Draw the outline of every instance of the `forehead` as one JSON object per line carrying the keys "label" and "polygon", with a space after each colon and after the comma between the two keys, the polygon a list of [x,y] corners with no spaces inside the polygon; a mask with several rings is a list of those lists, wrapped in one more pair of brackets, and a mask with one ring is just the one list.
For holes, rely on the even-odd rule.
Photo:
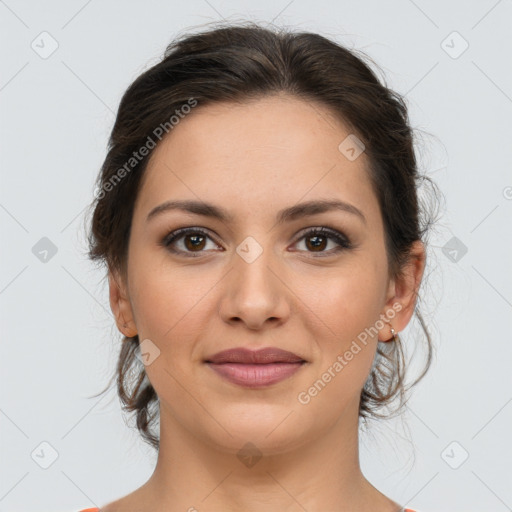
{"label": "forehead", "polygon": [[355,159],[349,159],[338,147],[353,136],[351,130],[324,105],[285,95],[276,95],[241,103],[218,103],[196,107],[176,125],[154,150],[147,168],[137,200],[136,211],[145,214],[153,207],[170,199],[195,199],[227,205],[241,214],[250,213],[266,208],[279,209],[301,200],[322,199],[340,199],[352,202],[370,216],[377,214],[377,205],[366,168],[368,160],[364,152]]}

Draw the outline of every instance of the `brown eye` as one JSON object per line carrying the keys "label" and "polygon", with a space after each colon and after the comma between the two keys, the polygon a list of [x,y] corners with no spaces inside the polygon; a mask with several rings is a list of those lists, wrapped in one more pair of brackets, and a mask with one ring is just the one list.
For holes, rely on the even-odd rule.
{"label": "brown eye", "polygon": [[328,237],[324,236],[323,236],[313,235],[315,236],[310,236],[306,237],[306,246],[314,251],[318,250],[323,251],[325,248],[327,244]]}
{"label": "brown eye", "polygon": [[[328,256],[353,247],[348,237],[337,231],[329,228],[321,227],[323,228],[316,228],[308,231],[300,238],[298,242],[304,240],[305,242],[306,252],[310,252]],[[329,242],[333,242],[334,247],[329,250],[325,250],[329,244]]]}
{"label": "brown eye", "polygon": [[183,236],[184,241],[185,240],[184,244],[187,249],[193,251],[197,249],[201,250],[204,248],[206,237],[203,235],[194,235],[188,234]]}
{"label": "brown eye", "polygon": [[210,242],[211,240],[214,250],[219,247],[206,232],[198,228],[184,228],[173,232],[166,236],[162,243],[166,247],[173,253],[182,254],[186,256],[197,257],[192,253],[196,253],[198,257],[204,252],[209,240]]}

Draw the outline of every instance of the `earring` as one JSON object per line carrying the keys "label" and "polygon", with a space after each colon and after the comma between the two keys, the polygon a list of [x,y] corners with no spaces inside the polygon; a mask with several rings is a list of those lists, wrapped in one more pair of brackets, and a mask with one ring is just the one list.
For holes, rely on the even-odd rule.
{"label": "earring", "polygon": [[390,324],[390,329],[392,337],[386,340],[378,340],[381,342],[385,343],[392,342],[396,342],[397,340],[397,334],[393,327]]}

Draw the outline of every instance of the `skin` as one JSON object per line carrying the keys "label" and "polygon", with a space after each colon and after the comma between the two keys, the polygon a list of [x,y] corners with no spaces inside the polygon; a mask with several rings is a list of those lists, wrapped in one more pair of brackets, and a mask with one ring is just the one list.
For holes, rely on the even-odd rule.
{"label": "skin", "polygon": [[[160,399],[161,444],[155,472],[141,488],[101,509],[106,512],[127,511],[282,511],[397,512],[401,507],[370,485],[359,467],[358,436],[359,396],[370,371],[378,341],[391,339],[391,324],[397,333],[405,328],[412,315],[425,264],[425,250],[421,241],[413,244],[411,261],[399,279],[389,279],[382,217],[365,168],[368,162],[364,153],[351,162],[337,147],[351,132],[323,106],[281,94],[237,105],[222,103],[196,107],[154,150],[135,205],[128,254],[127,277],[113,271],[109,276],[110,302],[120,332],[151,341],[161,352],[145,369]],[[203,361],[220,350],[242,346],[254,349],[275,346],[298,354],[308,362],[292,377],[264,389],[249,390],[220,378]],[[363,331],[392,309],[394,304],[402,308],[362,348],[344,368],[307,404],[299,403],[298,394],[310,388]],[[366,223],[357,216],[337,209],[277,225],[275,215],[283,208],[314,199],[340,199],[362,210]],[[235,220],[226,222],[180,211],[169,211],[146,222],[146,216],[156,206],[170,199],[202,200],[227,209]],[[188,254],[174,254],[161,241],[172,231],[185,227],[203,228],[209,233],[199,251],[184,236],[173,245]],[[347,236],[354,246],[334,253],[338,243],[329,237],[320,249],[309,243],[314,235],[304,236],[306,229],[328,226]],[[250,235],[264,250],[256,260],[248,264],[235,250]],[[236,457],[248,441],[255,445],[263,457],[250,468]]]}

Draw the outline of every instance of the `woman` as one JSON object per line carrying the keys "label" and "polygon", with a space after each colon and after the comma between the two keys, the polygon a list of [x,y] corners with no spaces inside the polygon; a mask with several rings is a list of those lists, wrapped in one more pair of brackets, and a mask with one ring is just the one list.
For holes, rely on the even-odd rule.
{"label": "woman", "polygon": [[[139,76],[124,94],[110,140],[109,151],[99,176],[90,236],[90,256],[107,264],[111,307],[123,339],[117,371],[118,390],[126,410],[137,412],[137,426],[145,440],[158,450],[158,462],[150,479],[139,489],[101,508],[101,512],[220,511],[398,512],[406,509],[373,487],[359,468],[358,423],[405,396],[402,342],[398,335],[408,324],[415,310],[426,261],[425,231],[417,196],[419,179],[406,107],[401,97],[381,84],[367,65],[354,53],[319,35],[272,29],[250,24],[220,27],[179,39],[169,46],[163,60]],[[425,371],[430,363],[431,341],[425,328],[429,351]]]}

